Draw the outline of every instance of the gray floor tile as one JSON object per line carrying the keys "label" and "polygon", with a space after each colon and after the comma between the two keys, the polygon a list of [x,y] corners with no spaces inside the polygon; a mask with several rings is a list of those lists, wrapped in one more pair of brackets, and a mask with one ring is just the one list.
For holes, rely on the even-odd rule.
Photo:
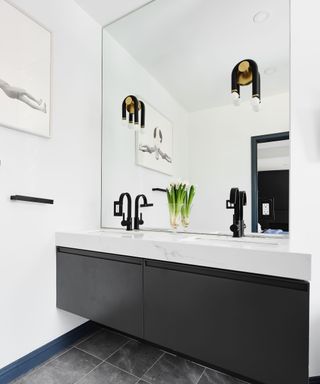
{"label": "gray floor tile", "polygon": [[74,383],[97,366],[102,361],[86,353],[76,349],[71,349],[53,361],[33,371],[21,379],[16,383],[23,384],[72,384]]}
{"label": "gray floor tile", "polygon": [[81,380],[78,384],[134,384],[137,382],[137,378],[107,363],[103,363]]}
{"label": "gray floor tile", "polygon": [[73,346],[78,345],[82,342],[85,341],[93,336],[105,328],[101,327],[103,326],[97,326],[97,329],[94,330],[90,333],[85,336],[84,336],[76,341],[76,342],[73,343]]}
{"label": "gray floor tile", "polygon": [[132,340],[126,344],[110,357],[107,361],[116,366],[138,377],[142,377],[142,376],[156,361],[163,353],[163,352],[147,344],[142,343]]}
{"label": "gray floor tile", "polygon": [[21,384],[44,384],[42,383],[50,384],[73,383],[76,381],[72,381],[70,377],[66,377],[65,373],[58,370],[52,367],[47,367],[45,366],[33,371],[14,383]]}
{"label": "gray floor tile", "polygon": [[[82,348],[75,347],[55,355],[49,360],[12,383],[19,384],[137,384],[249,384],[242,381],[208,368],[203,367],[197,364],[174,355],[166,353],[151,346],[125,337],[104,329],[94,334],[89,338],[77,345]],[[110,356],[106,362],[101,362],[106,356]],[[88,353],[81,350],[86,349]]]}
{"label": "gray floor tile", "polygon": [[156,384],[197,384],[202,373],[205,369],[197,364],[174,355],[166,354],[144,375],[143,379],[147,380],[149,383]]}
{"label": "gray floor tile", "polygon": [[73,348],[67,352],[48,364],[47,366],[51,366],[65,372],[74,372],[77,376],[81,376],[85,374],[102,362],[98,359],[86,353],[75,348]]}
{"label": "gray floor tile", "polygon": [[90,338],[78,344],[77,347],[84,351],[89,353],[103,360],[104,360],[123,345],[125,343],[130,339],[122,335],[105,330],[101,330]]}
{"label": "gray floor tile", "polygon": [[247,384],[237,379],[221,373],[207,368],[204,373],[199,382],[199,384]]}
{"label": "gray floor tile", "polygon": [[37,370],[46,365],[53,360],[67,352],[67,351],[71,349],[71,347],[69,347],[65,349],[58,352],[52,356],[47,360],[35,367],[30,370],[13,381],[10,382],[10,384],[19,384],[25,376],[30,375],[36,371]]}

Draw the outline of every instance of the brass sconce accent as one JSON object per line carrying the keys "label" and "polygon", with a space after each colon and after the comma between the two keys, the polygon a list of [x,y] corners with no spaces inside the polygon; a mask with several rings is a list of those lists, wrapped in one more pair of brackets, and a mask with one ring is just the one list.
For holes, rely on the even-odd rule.
{"label": "brass sconce accent", "polygon": [[243,60],[236,65],[232,71],[231,88],[232,97],[235,105],[240,105],[240,86],[247,86],[252,84],[252,106],[255,111],[259,111],[261,102],[261,90],[260,75],[257,63],[250,59],[246,59],[248,60]]}
{"label": "brass sconce accent", "polygon": [[139,111],[140,113],[140,127],[143,128],[145,127],[145,104],[135,96],[133,95],[129,95],[123,100],[122,107],[122,120],[127,120],[127,112],[129,115],[129,124],[139,125]]}

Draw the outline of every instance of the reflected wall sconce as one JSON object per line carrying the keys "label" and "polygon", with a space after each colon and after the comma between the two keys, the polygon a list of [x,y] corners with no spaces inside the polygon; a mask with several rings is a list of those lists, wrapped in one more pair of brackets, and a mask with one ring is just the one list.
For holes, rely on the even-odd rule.
{"label": "reflected wall sconce", "polygon": [[260,90],[261,86],[260,79],[260,75],[257,63],[249,58],[238,63],[234,68],[232,72],[231,87],[231,92],[234,105],[239,106],[240,104],[240,86],[247,86],[252,84],[252,98],[251,103],[254,111],[259,111],[261,103],[261,94]]}
{"label": "reflected wall sconce", "polygon": [[122,107],[122,120],[125,121],[127,120],[127,115],[128,113],[128,118],[129,128],[130,128],[134,127],[138,129],[139,123],[141,128],[145,128],[145,104],[135,96],[133,95],[129,95],[123,100]]}

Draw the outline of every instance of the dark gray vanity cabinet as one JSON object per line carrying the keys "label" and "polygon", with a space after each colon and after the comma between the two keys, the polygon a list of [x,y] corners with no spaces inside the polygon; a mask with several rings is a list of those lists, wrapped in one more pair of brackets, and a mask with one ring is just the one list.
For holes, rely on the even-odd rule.
{"label": "dark gray vanity cabinet", "polygon": [[58,248],[57,255],[57,307],[71,312],[126,333],[139,337],[143,337],[143,292],[142,259],[79,250]]}
{"label": "dark gray vanity cabinet", "polygon": [[307,384],[308,368],[309,288],[307,283],[297,281],[266,277],[250,274],[196,267],[178,264],[153,261],[146,261],[144,277],[144,309],[145,317],[144,338],[149,341],[208,363],[258,383],[269,384]]}
{"label": "dark gray vanity cabinet", "polygon": [[148,341],[255,384],[308,384],[309,296],[309,282],[265,276],[247,273],[135,258],[59,247],[57,251],[57,303],[58,307],[118,330]]}

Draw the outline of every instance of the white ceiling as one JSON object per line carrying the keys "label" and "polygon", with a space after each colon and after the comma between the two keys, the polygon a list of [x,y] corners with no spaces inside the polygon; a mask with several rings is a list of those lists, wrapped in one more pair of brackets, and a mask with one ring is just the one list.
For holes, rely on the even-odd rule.
{"label": "white ceiling", "polygon": [[258,152],[257,156],[258,160],[258,170],[261,171],[271,170],[290,169],[290,140],[281,140],[279,141],[260,143],[258,145]]}
{"label": "white ceiling", "polygon": [[279,148],[281,148],[289,153],[290,149],[290,139],[285,139],[287,140],[268,141],[270,142],[260,143],[258,145],[258,151],[262,151],[270,149]]}
{"label": "white ceiling", "polygon": [[104,26],[124,15],[150,2],[150,0],[93,0],[75,0],[80,6],[100,24]]}
{"label": "white ceiling", "polygon": [[[156,0],[108,26],[107,31],[152,75],[161,83],[186,110],[191,111],[230,104],[230,92],[231,72],[235,64],[243,59],[250,58],[258,62],[261,78],[262,98],[289,91],[289,0],[223,0]],[[103,24],[147,2],[140,0],[119,0],[115,2],[100,0],[76,0]],[[270,12],[270,18],[262,24],[253,23],[253,16],[260,11]],[[242,87],[241,92],[244,99],[249,99],[251,87]],[[269,68],[276,68],[275,73],[267,76],[264,71]]]}

